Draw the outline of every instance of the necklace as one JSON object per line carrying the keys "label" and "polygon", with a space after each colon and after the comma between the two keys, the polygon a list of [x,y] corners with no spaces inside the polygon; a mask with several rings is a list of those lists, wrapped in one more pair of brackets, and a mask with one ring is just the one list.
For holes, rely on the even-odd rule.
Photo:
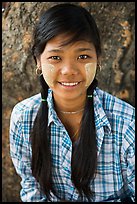
{"label": "necklace", "polygon": [[78,128],[75,133],[72,137],[71,139],[74,139],[76,137],[79,130],[79,128]]}
{"label": "necklace", "polygon": [[83,111],[85,109],[83,108],[78,111],[72,112],[58,111],[64,114],[76,114]]}

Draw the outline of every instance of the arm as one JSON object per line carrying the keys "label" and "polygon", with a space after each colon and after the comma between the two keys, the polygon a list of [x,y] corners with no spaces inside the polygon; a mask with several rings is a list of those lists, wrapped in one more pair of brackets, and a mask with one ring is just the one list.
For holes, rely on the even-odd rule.
{"label": "arm", "polygon": [[17,173],[21,178],[22,179],[21,184],[22,188],[20,193],[21,199],[24,202],[42,202],[46,201],[46,199],[45,195],[43,195],[40,189],[40,187],[38,183],[32,175],[31,168],[31,149],[30,145],[29,140],[25,139],[27,138],[23,132],[25,133],[25,129],[23,129],[25,123],[23,123],[22,118],[22,112],[18,110],[17,111],[16,105],[11,115],[10,128],[10,150],[11,158],[12,160]]}
{"label": "arm", "polygon": [[127,202],[125,203],[135,202],[135,144],[134,139],[135,135],[134,126],[134,122],[132,122],[128,124],[128,127],[126,126],[123,139],[122,146],[121,162],[122,170],[122,174],[124,182],[124,184],[121,189],[119,189],[118,193],[117,191],[114,197],[114,195],[110,196],[107,200],[103,200],[103,202]]}
{"label": "arm", "polygon": [[123,143],[124,160],[126,165],[125,166],[124,177],[126,189],[126,193],[129,194],[129,195],[134,202],[135,198],[135,123],[132,121],[129,125],[125,133],[124,144]]}

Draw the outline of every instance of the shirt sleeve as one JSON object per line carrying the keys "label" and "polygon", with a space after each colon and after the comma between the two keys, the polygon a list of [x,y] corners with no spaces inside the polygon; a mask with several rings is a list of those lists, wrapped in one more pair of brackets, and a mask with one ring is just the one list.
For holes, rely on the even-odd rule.
{"label": "shirt sleeve", "polygon": [[32,176],[31,167],[31,155],[30,146],[28,142],[27,140],[26,142],[22,129],[23,131],[23,127],[22,127],[24,124],[22,120],[22,111],[19,111],[19,108],[16,108],[19,106],[15,106],[12,112],[10,122],[10,152],[11,158],[17,173],[21,178],[21,184],[22,188],[20,192],[21,200],[24,202],[44,202],[47,200],[46,199],[45,195],[41,192],[40,187],[38,183],[34,177]]}
{"label": "shirt sleeve", "polygon": [[124,146],[123,150],[124,152],[124,157],[126,165],[125,178],[127,189],[127,191],[133,201],[135,200],[135,124],[133,120],[128,126],[128,127],[125,133],[124,143],[123,147]]}

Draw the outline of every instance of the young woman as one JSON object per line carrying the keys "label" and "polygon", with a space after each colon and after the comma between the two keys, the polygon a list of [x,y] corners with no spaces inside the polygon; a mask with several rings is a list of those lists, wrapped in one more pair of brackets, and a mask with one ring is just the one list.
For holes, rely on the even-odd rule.
{"label": "young woman", "polygon": [[13,110],[11,117],[10,132],[10,145],[11,157],[17,172],[22,177],[21,186],[21,197],[22,201],[27,202],[70,201],[74,202],[81,201],[85,202],[117,201],[122,201],[126,199],[134,200],[134,108],[125,102],[101,90],[97,87],[96,72],[99,65],[99,61],[101,53],[101,46],[99,32],[95,22],[90,13],[84,8],[70,4],[59,4],[42,13],[34,31],[34,44],[32,49],[34,58],[37,65],[36,71],[39,76],[42,88],[41,93],[24,100],[16,105]]}

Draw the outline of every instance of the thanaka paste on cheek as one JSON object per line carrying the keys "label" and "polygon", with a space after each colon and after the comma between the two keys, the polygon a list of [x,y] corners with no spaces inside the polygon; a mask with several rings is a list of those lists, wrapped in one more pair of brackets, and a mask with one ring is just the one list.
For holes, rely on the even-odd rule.
{"label": "thanaka paste on cheek", "polygon": [[48,86],[52,88],[54,86],[55,72],[56,74],[55,69],[55,67],[51,64],[42,64],[42,71],[43,77],[45,81],[48,85]]}
{"label": "thanaka paste on cheek", "polygon": [[96,73],[96,69],[97,63],[95,62],[93,63],[87,63],[85,66],[86,78],[86,82],[85,86],[88,87],[89,87],[92,82],[94,79]]}

